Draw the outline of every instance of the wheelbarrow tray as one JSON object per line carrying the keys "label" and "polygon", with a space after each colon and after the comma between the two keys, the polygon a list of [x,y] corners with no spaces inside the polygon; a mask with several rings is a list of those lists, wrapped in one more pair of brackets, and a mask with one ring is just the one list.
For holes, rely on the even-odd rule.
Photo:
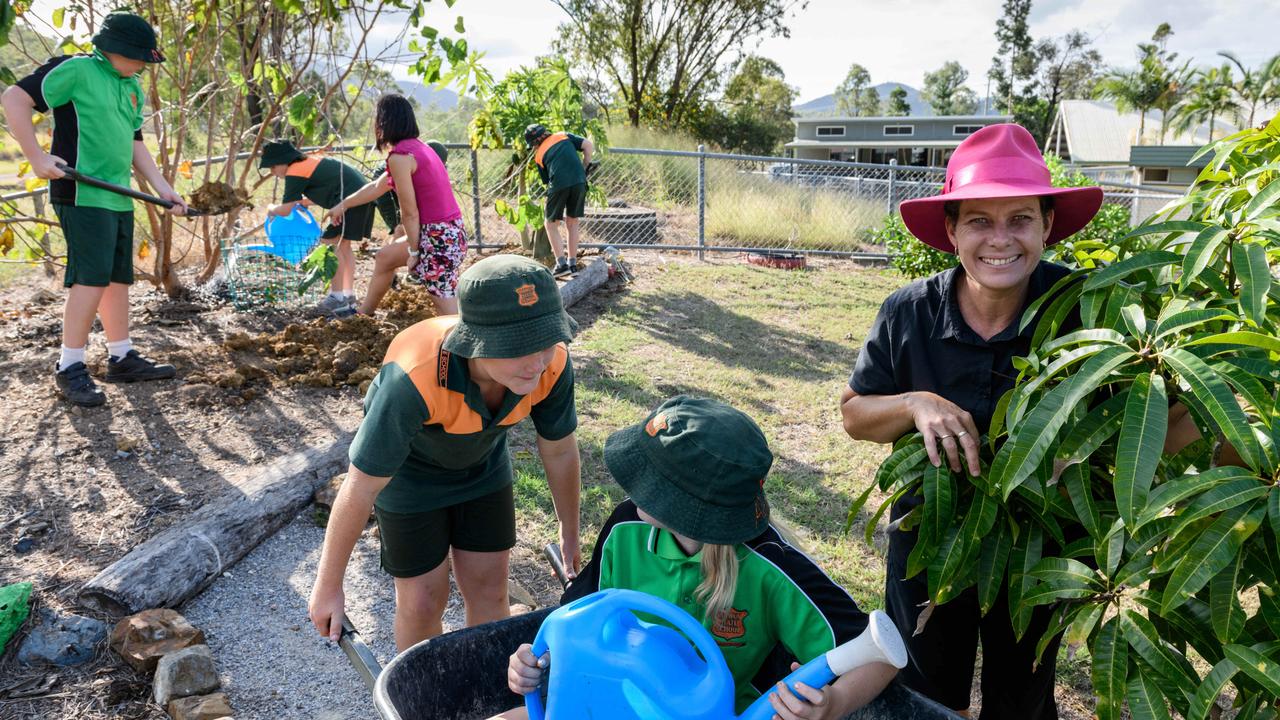
{"label": "wheelbarrow tray", "polygon": [[[374,687],[375,704],[384,720],[480,720],[521,704],[522,698],[508,690],[506,675],[510,655],[522,643],[530,643],[551,608],[445,634],[419,643],[393,659],[381,672]],[[959,716],[894,681],[875,701],[847,716],[845,720],[957,720]]]}

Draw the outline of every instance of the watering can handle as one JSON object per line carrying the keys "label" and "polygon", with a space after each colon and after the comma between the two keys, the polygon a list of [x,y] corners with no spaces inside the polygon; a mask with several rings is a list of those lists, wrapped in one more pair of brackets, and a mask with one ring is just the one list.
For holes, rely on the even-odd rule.
{"label": "watering can handle", "polygon": [[[615,590],[619,594],[618,609],[640,612],[659,618],[670,623],[687,638],[691,641],[709,665],[718,660],[720,665],[724,666],[723,653],[707,630],[688,613],[681,611],[677,613],[671,613],[672,605],[666,601],[639,591]],[[545,720],[545,711],[539,691],[535,690],[525,696],[530,720]],[[535,657],[541,657],[548,649],[541,627],[532,644],[532,652]]]}

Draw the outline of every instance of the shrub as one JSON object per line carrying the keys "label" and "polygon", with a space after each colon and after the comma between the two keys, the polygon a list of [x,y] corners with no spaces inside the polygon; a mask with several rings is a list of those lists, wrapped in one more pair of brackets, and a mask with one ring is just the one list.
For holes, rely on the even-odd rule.
{"label": "shrub", "polygon": [[937,250],[916,239],[906,228],[900,216],[896,212],[885,216],[879,228],[868,233],[867,237],[868,243],[884,245],[894,268],[910,279],[926,277],[951,268],[958,264],[958,259],[955,255]]}
{"label": "shrub", "polygon": [[[889,495],[876,517],[899,495],[920,488],[926,501],[904,522],[921,533],[906,572],[928,571],[930,601],[940,605],[973,586],[986,613],[1004,585],[1014,631],[1023,636],[1035,605],[1053,606],[1051,625],[1039,646],[1059,632],[1089,648],[1099,719],[1120,719],[1126,700],[1134,717],[1169,717],[1168,707],[1187,719],[1204,720],[1227,684],[1233,685],[1240,718],[1275,717],[1274,704],[1280,697],[1280,418],[1280,370],[1280,288],[1269,271],[1280,252],[1280,116],[1263,130],[1245,130],[1211,145],[1212,160],[1184,199],[1094,257],[1096,267],[1080,267],[1026,312],[1025,323],[1043,306],[1029,356],[1016,361],[1019,383],[1001,401],[984,447],[988,461],[977,479],[928,464],[919,435],[902,438],[877,474],[876,484]],[[1184,406],[1204,438],[1176,454],[1163,452],[1169,415]],[[1084,328],[1057,337],[1063,320],[1078,307]],[[1225,445],[1241,456],[1234,464],[1221,464]]]}

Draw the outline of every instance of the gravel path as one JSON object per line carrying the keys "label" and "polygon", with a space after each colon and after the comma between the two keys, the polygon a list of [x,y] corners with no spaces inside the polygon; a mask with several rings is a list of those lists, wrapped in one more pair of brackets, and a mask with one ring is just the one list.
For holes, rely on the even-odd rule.
{"label": "gravel path", "polygon": [[[180,609],[191,623],[205,632],[237,718],[340,720],[377,718],[372,697],[341,649],[318,636],[307,617],[306,603],[319,559],[324,530],[314,524],[309,506],[295,520],[254,550],[202,594]],[[377,540],[367,530],[355,549],[345,580],[347,610],[350,618],[381,663],[386,664],[395,654],[393,631],[394,592],[391,578],[379,569]],[[445,631],[461,628],[464,619],[461,599],[454,588],[444,619]]]}

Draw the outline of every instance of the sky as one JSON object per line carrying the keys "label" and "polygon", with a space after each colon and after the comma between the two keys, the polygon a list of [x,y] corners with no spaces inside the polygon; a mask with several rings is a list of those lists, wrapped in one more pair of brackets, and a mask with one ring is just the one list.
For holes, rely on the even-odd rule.
{"label": "sky", "polygon": [[[921,87],[924,73],[957,59],[970,73],[968,85],[981,96],[986,94],[986,74],[996,49],[993,33],[1004,0],[812,0],[788,19],[790,38],[768,38],[752,43],[748,49],[778,61],[802,103],[832,92],[853,62],[867,67],[874,83],[893,81]],[[1218,50],[1231,50],[1250,68],[1280,51],[1280,0],[1065,0],[1035,0],[1031,16],[1031,34],[1036,40],[1080,29],[1092,36],[1107,65],[1135,65],[1136,43],[1147,41],[1159,22],[1170,22],[1174,32],[1167,48],[1200,64],[1219,63]],[[439,28],[451,28],[457,15],[463,16],[469,45],[486,53],[485,63],[496,77],[549,51],[550,39],[566,16],[549,0],[457,0],[451,10],[439,1],[428,3],[428,19]],[[385,44],[403,25],[403,15],[387,19],[375,28],[373,41]],[[45,15],[62,2],[37,0],[34,11]],[[401,66],[396,75],[409,77]]]}

